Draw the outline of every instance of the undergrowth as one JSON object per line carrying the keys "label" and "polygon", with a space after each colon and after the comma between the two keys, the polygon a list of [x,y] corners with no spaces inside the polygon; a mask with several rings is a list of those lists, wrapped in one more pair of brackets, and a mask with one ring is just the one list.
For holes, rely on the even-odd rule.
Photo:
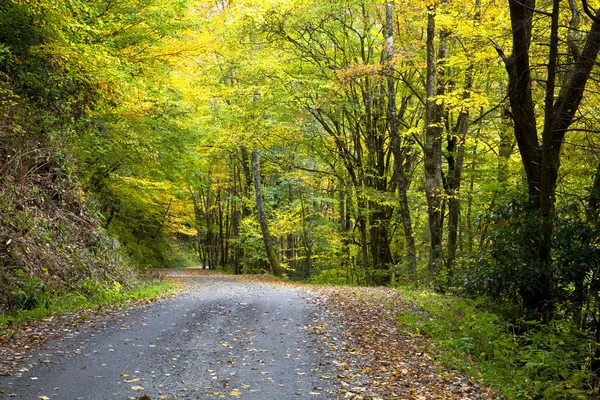
{"label": "undergrowth", "polygon": [[399,312],[400,326],[409,333],[423,335],[431,339],[432,346],[426,350],[433,351],[443,365],[457,369],[481,380],[495,390],[500,398],[519,399],[587,399],[593,396],[592,379],[590,364],[596,345],[586,332],[576,328],[571,322],[554,320],[547,324],[524,320],[509,322],[490,310],[486,300],[468,300],[457,297],[414,290],[402,290],[403,296],[412,307]]}
{"label": "undergrowth", "polygon": [[57,313],[70,312],[86,309],[100,309],[107,306],[118,305],[131,301],[144,299],[149,300],[156,299],[175,290],[175,286],[171,282],[160,280],[149,280],[140,282],[134,287],[124,288],[116,281],[110,286],[97,281],[90,281],[82,282],[77,288],[67,289],[63,288],[55,291],[43,290],[44,284],[41,280],[32,280],[28,291],[18,292],[19,305],[21,308],[14,311],[10,314],[0,315],[0,333],[12,324],[27,321],[34,321]]}
{"label": "undergrowth", "polygon": [[58,312],[101,306],[138,298],[154,297],[160,292],[169,289],[169,284],[143,280],[136,270],[126,249],[117,249],[112,239],[102,227],[102,217],[97,208],[91,206],[73,167],[73,162],[60,141],[60,131],[69,132],[76,128],[68,123],[59,123],[25,97],[16,94],[11,79],[0,71],[0,329],[13,322],[40,318]]}

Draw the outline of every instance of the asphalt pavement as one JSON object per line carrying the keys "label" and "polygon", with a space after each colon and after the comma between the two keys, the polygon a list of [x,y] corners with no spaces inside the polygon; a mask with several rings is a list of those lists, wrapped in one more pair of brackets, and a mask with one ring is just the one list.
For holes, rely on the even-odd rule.
{"label": "asphalt pavement", "polygon": [[60,339],[49,342],[46,347],[33,351],[18,373],[0,378],[1,398],[28,399],[100,400],[117,399],[271,399],[275,400],[298,399],[335,399],[335,384],[329,364],[320,345],[307,327],[318,318],[318,309],[310,300],[310,293],[292,286],[264,283],[227,275],[189,276],[180,270],[176,272],[190,282],[189,288],[175,297],[115,314],[100,321],[88,322],[78,330],[66,332]]}

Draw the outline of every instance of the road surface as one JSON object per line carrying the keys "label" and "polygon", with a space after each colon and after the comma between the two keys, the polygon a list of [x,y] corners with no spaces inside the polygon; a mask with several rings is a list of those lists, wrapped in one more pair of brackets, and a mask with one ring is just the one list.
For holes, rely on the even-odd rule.
{"label": "road surface", "polygon": [[246,399],[335,399],[331,366],[307,326],[318,316],[318,309],[310,300],[310,294],[294,286],[271,284],[225,275],[202,276],[188,275],[180,270],[176,272],[190,283],[187,290],[173,298],[133,309],[84,326],[77,332],[67,332],[60,339],[49,342],[45,348],[34,350],[13,375],[0,377],[1,398],[30,399],[98,400],[119,399],[209,399],[213,398]]}

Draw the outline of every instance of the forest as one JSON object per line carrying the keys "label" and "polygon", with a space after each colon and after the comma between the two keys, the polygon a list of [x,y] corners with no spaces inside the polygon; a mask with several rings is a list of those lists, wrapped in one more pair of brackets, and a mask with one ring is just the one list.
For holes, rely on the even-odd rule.
{"label": "forest", "polygon": [[[476,359],[502,359],[509,369],[520,364],[538,385],[522,398],[596,398],[600,381],[600,89],[600,11],[600,2],[584,0],[329,0],[321,2],[301,0],[8,0],[0,2],[0,308],[5,316],[49,304],[51,292],[111,296],[137,284],[151,268],[199,265],[236,274],[265,274],[323,285],[383,286],[425,291],[476,302],[475,310],[493,318],[504,341],[487,352],[463,348]],[[470,329],[488,322],[472,319]]]}

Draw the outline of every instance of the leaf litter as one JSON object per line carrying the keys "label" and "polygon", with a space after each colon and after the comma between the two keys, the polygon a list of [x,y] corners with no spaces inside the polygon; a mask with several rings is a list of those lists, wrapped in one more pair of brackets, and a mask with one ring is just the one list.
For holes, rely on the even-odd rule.
{"label": "leaf litter", "polygon": [[341,387],[340,396],[349,399],[470,399],[479,400],[494,398],[493,392],[456,370],[450,370],[439,365],[433,356],[421,350],[428,347],[425,337],[404,332],[399,328],[396,316],[400,310],[410,310],[398,291],[387,288],[320,287],[311,289],[316,295],[314,301],[322,310],[307,329],[325,348],[323,355],[337,367],[337,379]]}

